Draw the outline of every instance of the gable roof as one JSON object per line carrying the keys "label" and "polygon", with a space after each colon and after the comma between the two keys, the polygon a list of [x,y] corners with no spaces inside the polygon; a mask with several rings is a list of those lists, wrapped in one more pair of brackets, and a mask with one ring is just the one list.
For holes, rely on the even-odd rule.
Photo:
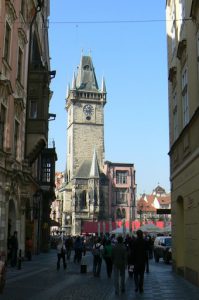
{"label": "gable roof", "polygon": [[88,179],[90,175],[91,163],[92,163],[91,160],[84,160],[80,167],[79,168],[75,176],[73,177],[77,178]]}

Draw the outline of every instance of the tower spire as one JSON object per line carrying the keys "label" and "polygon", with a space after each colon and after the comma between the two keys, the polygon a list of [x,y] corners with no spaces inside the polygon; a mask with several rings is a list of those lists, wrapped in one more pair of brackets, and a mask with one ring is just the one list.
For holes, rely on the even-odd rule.
{"label": "tower spire", "polygon": [[68,98],[70,91],[70,84],[68,82],[66,94],[66,100]]}
{"label": "tower spire", "polygon": [[102,79],[101,92],[106,93],[106,86],[104,77],[103,75]]}
{"label": "tower spire", "polygon": [[92,91],[99,91],[98,86],[94,68],[91,57],[89,56],[82,56],[81,59],[79,67],[77,72],[76,83],[76,88],[78,89]]}
{"label": "tower spire", "polygon": [[76,76],[74,71],[73,75],[72,84],[72,89],[75,90],[76,88]]}
{"label": "tower spire", "polygon": [[92,161],[90,172],[90,178],[99,178],[99,169],[98,164],[96,150],[94,146],[94,149]]}

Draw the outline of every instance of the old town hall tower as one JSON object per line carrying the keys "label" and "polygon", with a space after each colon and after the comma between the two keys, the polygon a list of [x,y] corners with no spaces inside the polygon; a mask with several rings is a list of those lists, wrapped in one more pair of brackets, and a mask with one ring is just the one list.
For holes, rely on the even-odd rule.
{"label": "old town hall tower", "polygon": [[106,103],[106,89],[104,79],[102,81],[101,89],[99,89],[91,57],[89,56],[82,56],[77,72],[73,77],[71,88],[68,88],[66,103],[66,108],[68,116],[67,133],[67,160],[66,175],[67,179],[66,194],[68,202],[71,202],[72,220],[72,234],[79,234],[81,231],[82,221],[95,220],[105,217],[106,211],[106,193],[101,185],[103,173],[104,153],[104,106]]}

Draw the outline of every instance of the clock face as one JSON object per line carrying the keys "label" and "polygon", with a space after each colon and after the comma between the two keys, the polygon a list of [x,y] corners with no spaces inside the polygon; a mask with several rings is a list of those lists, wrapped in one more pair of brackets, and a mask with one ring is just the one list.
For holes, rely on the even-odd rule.
{"label": "clock face", "polygon": [[84,112],[86,116],[91,116],[93,113],[94,109],[92,105],[88,104],[84,106],[83,109]]}

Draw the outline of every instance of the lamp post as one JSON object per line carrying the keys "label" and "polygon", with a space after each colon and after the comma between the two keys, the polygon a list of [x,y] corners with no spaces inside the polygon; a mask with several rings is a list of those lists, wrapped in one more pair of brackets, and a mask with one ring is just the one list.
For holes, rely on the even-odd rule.
{"label": "lamp post", "polygon": [[140,226],[142,226],[142,218],[143,212],[142,208],[144,207],[139,207],[141,208],[137,211],[139,215],[140,221]]}

